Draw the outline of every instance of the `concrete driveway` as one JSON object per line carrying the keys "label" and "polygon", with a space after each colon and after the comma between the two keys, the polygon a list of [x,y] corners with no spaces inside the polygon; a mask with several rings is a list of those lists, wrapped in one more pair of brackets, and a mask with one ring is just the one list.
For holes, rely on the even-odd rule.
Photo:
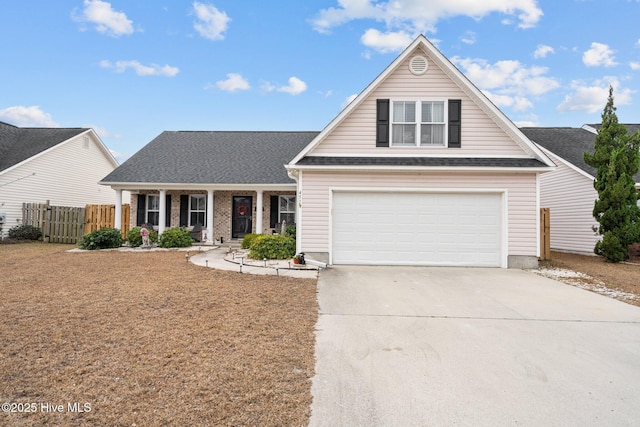
{"label": "concrete driveway", "polygon": [[339,266],[323,271],[319,279],[320,318],[317,325],[316,372],[312,386],[313,398],[310,426],[637,426],[640,422],[640,308],[601,296],[524,271],[501,269]]}

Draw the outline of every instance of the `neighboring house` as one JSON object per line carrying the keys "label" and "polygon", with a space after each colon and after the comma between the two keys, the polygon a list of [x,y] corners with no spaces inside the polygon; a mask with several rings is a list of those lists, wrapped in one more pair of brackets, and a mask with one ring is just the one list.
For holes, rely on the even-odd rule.
{"label": "neighboring house", "polygon": [[[594,152],[597,125],[586,125],[581,128],[560,127],[550,128],[521,128],[522,132],[542,149],[558,166],[553,172],[542,175],[540,181],[541,207],[550,208],[551,226],[551,248],[555,250],[588,254],[593,254],[594,247],[600,236],[594,231],[599,225],[593,216],[594,204],[598,197],[594,184],[596,169],[584,163],[584,152]],[[625,125],[630,133],[640,129],[640,125]],[[634,176],[637,186],[640,190],[640,174]]]}
{"label": "neighboring house", "polygon": [[128,190],[132,191],[131,224],[149,224],[160,232],[169,227],[203,227],[206,231],[205,241],[239,239],[248,233],[268,233],[279,231],[282,223],[295,224],[296,202],[296,182],[288,176],[284,166],[319,133],[316,132],[225,132],[168,131],[162,133],[102,180],[102,184],[109,185],[117,191]]}
{"label": "neighboring house", "polygon": [[556,168],[552,161],[534,144],[447,59],[423,36],[419,37],[320,133],[200,132],[164,132],[101,182],[116,189],[138,191],[136,222],[158,222],[158,228],[177,225],[192,225],[206,217],[206,227],[216,236],[240,237],[250,230],[269,233],[284,205],[287,214],[296,216],[297,250],[333,264],[362,264],[515,267],[536,267],[539,254],[539,175]]}
{"label": "neighboring house", "polygon": [[113,204],[115,192],[98,184],[99,180],[119,165],[93,129],[81,128],[20,128],[0,121],[0,213],[5,215],[5,224],[0,224],[4,237],[10,228],[22,223],[22,203],[43,203],[49,200],[51,205],[83,207],[87,204]]}

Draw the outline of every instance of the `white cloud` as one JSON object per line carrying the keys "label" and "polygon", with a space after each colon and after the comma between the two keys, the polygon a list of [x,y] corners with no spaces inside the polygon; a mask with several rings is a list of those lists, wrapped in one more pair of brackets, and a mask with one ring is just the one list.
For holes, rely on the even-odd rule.
{"label": "white cloud", "polygon": [[638,62],[630,62],[630,64],[629,64],[632,70],[636,70],[634,71],[640,70],[640,63]]}
{"label": "white cloud", "polygon": [[606,78],[594,82],[590,85],[580,81],[573,81],[571,84],[572,93],[566,96],[561,104],[558,105],[557,110],[562,112],[585,111],[589,113],[594,113],[603,110],[608,98],[610,84],[614,89],[614,99],[615,105],[625,105],[631,103],[631,90],[627,88],[621,88],[618,80],[614,77],[610,78]]}
{"label": "white cloud", "polygon": [[132,20],[128,19],[125,13],[114,10],[109,2],[98,0],[84,0],[84,7],[80,16],[74,14],[74,19],[80,22],[88,22],[94,24],[98,32],[115,37],[132,34],[134,31]]}
{"label": "white cloud", "polygon": [[112,69],[119,73],[123,73],[128,69],[132,69],[140,76],[158,76],[173,77],[179,73],[179,68],[167,65],[161,66],[156,64],[144,65],[135,60],[121,60],[114,63],[107,60],[100,61],[100,67]]}
{"label": "white cloud", "polygon": [[13,125],[20,127],[60,127],[60,125],[53,120],[50,114],[41,110],[39,106],[31,106],[27,107],[23,106],[13,106],[0,110],[0,120],[4,121]]}
{"label": "white cloud", "polygon": [[307,86],[305,82],[296,77],[290,77],[288,81],[288,85],[277,88],[277,91],[287,93],[291,95],[297,95],[307,90]]}
{"label": "white cloud", "polygon": [[537,47],[533,54],[534,58],[545,58],[548,54],[552,53],[556,53],[553,47],[541,44],[537,46]]}
{"label": "white cloud", "polygon": [[342,105],[342,108],[344,108],[347,106],[357,98],[358,94],[353,94],[346,98]]}
{"label": "white cloud", "polygon": [[414,37],[403,31],[382,33],[375,29],[369,29],[361,36],[361,41],[364,45],[373,49],[381,53],[397,52],[402,50],[408,46]]}
{"label": "white cloud", "polygon": [[228,28],[229,23],[231,20],[226,13],[218,10],[214,5],[194,2],[193,7],[195,13],[198,20],[194,24],[194,29],[203,37],[210,40],[220,40],[224,39],[224,33]]}
{"label": "white cloud", "polygon": [[106,128],[99,126],[88,124],[83,126],[85,127],[92,128],[100,138],[116,138],[118,139],[122,137],[120,134],[116,134],[109,131]]}
{"label": "white cloud", "polygon": [[590,49],[584,52],[583,57],[583,63],[587,66],[591,67],[596,66],[600,66],[611,67],[617,65],[617,64],[613,55],[614,51],[610,49],[608,45],[596,42],[593,42]]}
{"label": "white cloud", "polygon": [[423,0],[391,0],[385,1],[363,0],[338,0],[339,6],[320,10],[316,18],[311,21],[315,31],[326,33],[335,27],[356,19],[371,19],[384,22],[391,29],[410,27],[416,33],[435,32],[435,26],[439,20],[457,16],[468,16],[478,20],[491,13],[501,13],[518,19],[520,28],[529,28],[535,26],[543,14],[542,10],[538,6],[536,0],[494,0],[488,1],[466,0],[431,0],[427,2]]}
{"label": "white cloud", "polygon": [[514,124],[518,127],[520,128],[525,127],[536,127],[538,126],[537,122],[528,120],[523,120],[519,121],[515,121]]}
{"label": "white cloud", "polygon": [[517,60],[504,60],[491,64],[482,59],[477,59],[453,57],[452,62],[462,69],[466,76],[488,95],[496,105],[503,107],[509,107],[521,112],[534,106],[528,96],[539,96],[559,87],[560,83],[556,79],[546,76],[549,68],[536,66],[527,68]]}
{"label": "white cloud", "polygon": [[495,89],[506,90],[511,93],[539,95],[545,93],[558,87],[559,83],[555,79],[544,76],[548,71],[548,67],[543,67],[535,66],[528,68],[523,65],[517,60],[504,60],[498,61],[494,64],[490,64],[486,61],[482,59],[476,59],[455,57],[451,59],[455,64],[462,67],[466,75],[476,84],[483,89]]}
{"label": "white cloud", "polygon": [[470,45],[471,45],[475,44],[477,40],[477,36],[475,32],[471,31],[467,31],[461,36],[460,40],[464,43]]}
{"label": "white cloud", "polygon": [[483,91],[491,101],[499,107],[503,108],[508,107],[516,111],[524,111],[533,107],[533,103],[526,98],[521,96],[517,96],[503,95],[493,93],[489,91]]}
{"label": "white cloud", "polygon": [[229,92],[234,92],[240,90],[246,90],[250,89],[250,85],[248,81],[239,74],[237,73],[229,73],[226,80],[221,80],[216,82],[216,87],[221,90]]}

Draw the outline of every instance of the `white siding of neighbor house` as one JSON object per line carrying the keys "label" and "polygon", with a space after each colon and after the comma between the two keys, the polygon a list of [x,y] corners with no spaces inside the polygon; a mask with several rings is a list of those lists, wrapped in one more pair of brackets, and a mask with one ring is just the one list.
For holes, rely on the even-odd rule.
{"label": "white siding of neighbor house", "polygon": [[540,181],[541,207],[550,209],[551,248],[555,250],[592,254],[595,244],[600,238],[591,228],[599,226],[592,214],[594,203],[599,196],[593,186],[593,179],[570,167],[567,163],[551,153],[545,152],[559,166],[553,172],[542,174]]}
{"label": "white siding of neighbor house", "polygon": [[[7,213],[7,223],[2,227],[4,236],[10,228],[20,224],[22,216],[22,203],[45,203],[48,199],[52,205],[83,207],[87,204],[115,204],[115,191],[109,187],[98,185],[99,181],[116,168],[102,150],[101,145],[89,132],[78,135],[0,174],[0,213]],[[85,145],[85,137],[89,139]],[[128,203],[127,199],[122,203]]]}
{"label": "white siding of neighbor house", "polygon": [[508,255],[537,256],[539,251],[537,234],[538,230],[537,222],[536,177],[535,173],[486,173],[462,172],[458,173],[374,172],[330,172],[304,171],[300,180],[301,186],[301,214],[299,221],[302,230],[301,243],[302,250],[308,252],[330,252],[330,199],[331,189],[377,189],[429,191],[434,190],[439,191],[448,189],[458,192],[468,190],[506,191],[508,215]]}
{"label": "white siding of neighbor house", "polygon": [[[315,148],[307,155],[314,156],[334,155],[365,156],[376,156],[385,157],[397,155],[480,156],[486,157],[515,156],[526,156],[524,150],[519,146],[483,111],[430,59],[428,72],[420,76],[413,75],[408,68],[408,63],[413,55],[411,55],[392,73],[335,129]],[[427,147],[376,147],[376,99],[407,100],[437,100],[462,99],[461,127],[462,148],[458,149]],[[416,53],[427,55],[420,51]]]}

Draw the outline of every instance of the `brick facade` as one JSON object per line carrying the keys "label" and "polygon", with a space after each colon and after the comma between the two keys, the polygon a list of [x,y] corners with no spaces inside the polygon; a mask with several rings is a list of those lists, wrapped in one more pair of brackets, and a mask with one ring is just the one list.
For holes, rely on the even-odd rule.
{"label": "brick facade", "polygon": [[[218,240],[222,237],[225,241],[231,240],[232,218],[232,204],[233,196],[251,196],[253,199],[253,217],[252,232],[256,233],[256,226],[255,222],[257,205],[256,207],[257,193],[254,191],[214,191],[214,220],[213,235],[214,239]],[[178,227],[180,223],[180,195],[208,194],[206,191],[167,191],[167,195],[171,195],[170,227]],[[273,230],[269,227],[270,223],[270,197],[276,195],[295,195],[295,191],[276,192],[266,191],[263,194],[263,222],[262,233],[270,234]],[[147,194],[158,194],[159,192],[149,191],[147,192],[142,192],[138,195],[132,195],[131,204],[130,219],[132,226],[136,226],[137,212],[137,202],[138,196],[144,196]]]}

